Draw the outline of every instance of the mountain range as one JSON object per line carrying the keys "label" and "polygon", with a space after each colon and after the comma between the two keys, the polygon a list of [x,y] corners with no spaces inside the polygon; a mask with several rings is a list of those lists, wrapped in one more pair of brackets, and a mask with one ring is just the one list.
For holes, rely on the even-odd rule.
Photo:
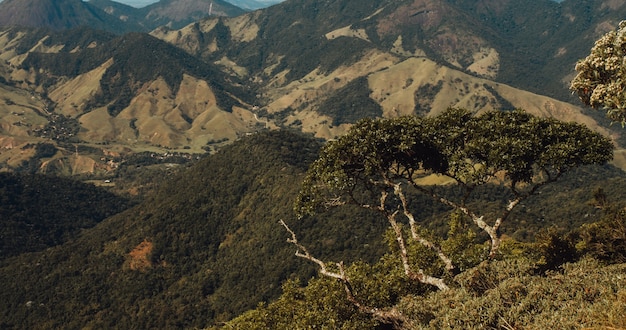
{"label": "mountain range", "polygon": [[[103,152],[166,150],[203,153],[261,128],[290,127],[328,139],[342,134],[354,120],[367,116],[394,116],[410,114],[435,114],[451,105],[474,110],[523,108],[532,113],[581,122],[614,138],[619,145],[621,134],[601,118],[581,108],[566,87],[576,60],[584,56],[596,38],[616,25],[625,14],[626,6],[614,1],[592,1],[581,7],[577,1],[534,0],[523,4],[513,1],[472,1],[450,0],[361,1],[335,0],[322,3],[306,0],[287,1],[268,8],[232,17],[207,17],[176,30],[172,22],[194,16],[196,8],[207,7],[209,1],[164,0],[139,10],[107,0],[65,0],[54,3],[57,7],[38,6],[44,16],[58,13],[107,11],[129,22],[139,22],[134,17],[150,18],[154,24],[165,24],[146,34],[113,35],[81,28],[59,32],[12,27],[4,28],[0,42],[5,101],[9,99],[3,119],[3,145],[15,148],[43,139],[66,139],[72,133],[71,143],[108,146],[95,154],[87,154],[79,163],[93,159],[96,166]],[[0,161],[14,169],[29,153],[5,152]],[[71,133],[57,135],[48,127],[58,127],[57,113],[75,128]],[[56,155],[67,169],[77,167],[70,150]],[[42,0],[6,1],[0,4],[3,9]],[[31,92],[36,98],[22,100]],[[212,7],[218,13],[218,1]],[[151,27],[143,20],[143,29]]]}
{"label": "mountain range", "polygon": [[[16,172],[0,175],[0,282],[0,328],[199,328],[222,324],[240,313],[277,298],[284,280],[314,276],[316,268],[295,257],[278,220],[285,219],[311,250],[325,260],[376,261],[385,250],[385,222],[366,212],[346,208],[299,221],[293,220],[292,204],[308,166],[317,156],[323,142],[344,134],[356,120],[365,117],[437,114],[449,107],[464,107],[475,112],[521,108],[537,115],[579,122],[613,138],[617,147],[615,165],[625,168],[623,129],[611,125],[601,114],[582,108],[567,88],[576,60],[585,56],[596,39],[626,17],[626,3],[613,0],[518,1],[508,0],[289,0],[251,13],[214,1],[215,15],[200,15],[210,2],[201,0],[167,0],[139,9],[106,0],[79,1],[3,0],[0,9],[0,103],[0,172]],[[624,172],[612,165],[579,169],[525,204],[502,230],[508,236],[526,242],[548,225],[569,229],[600,219],[602,211],[590,202],[592,191],[603,191],[612,198],[624,200]],[[419,199],[419,218],[433,225],[427,229],[437,231],[447,209]],[[493,185],[480,192],[485,200],[503,199],[500,187]],[[40,24],[12,23],[13,17]]]}
{"label": "mountain range", "polygon": [[109,0],[93,0],[86,2],[79,0],[6,0],[0,3],[0,26],[17,26],[41,28],[49,28],[55,30],[61,30],[87,26],[120,34],[130,32],[147,32],[159,26],[168,26],[172,28],[179,28],[198,20],[210,16],[238,16],[247,11],[228,2],[220,0],[163,0],[141,8],[136,8],[117,2]]}

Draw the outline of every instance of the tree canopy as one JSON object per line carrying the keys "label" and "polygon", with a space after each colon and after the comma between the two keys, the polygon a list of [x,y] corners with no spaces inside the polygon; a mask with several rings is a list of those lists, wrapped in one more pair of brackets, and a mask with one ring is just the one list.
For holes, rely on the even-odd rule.
{"label": "tree canopy", "polygon": [[[556,181],[561,175],[578,166],[604,163],[613,158],[613,146],[610,140],[580,124],[561,122],[554,119],[537,117],[520,110],[507,112],[491,111],[475,116],[465,109],[450,109],[431,119],[412,116],[388,119],[362,119],[344,136],[327,144],[321,151],[319,157],[310,167],[295,205],[296,212],[301,217],[329,207],[352,204],[381,213],[388,220],[395,234],[406,275],[410,278],[444,289],[448,287],[439,279],[431,277],[420,269],[413,269],[400,221],[408,222],[411,239],[435,253],[448,271],[455,271],[462,260],[453,260],[442,246],[442,239],[434,238],[424,233],[409,200],[412,193],[422,193],[458,212],[489,236],[491,245],[485,258],[492,259],[497,256],[501,240],[500,226],[510,215],[514,208],[544,185]],[[484,206],[469,202],[476,188],[487,183],[494,183],[507,187],[511,193],[504,200],[496,201],[499,206],[497,211],[486,211]],[[454,195],[445,195],[434,185],[423,184],[429,177],[445,178],[459,186],[461,193]]]}
{"label": "tree canopy", "polygon": [[576,92],[583,103],[594,108],[606,110],[610,119],[626,124],[626,21],[622,21],[616,30],[608,32],[595,42],[589,55],[576,64],[577,75],[571,83],[570,89]]}

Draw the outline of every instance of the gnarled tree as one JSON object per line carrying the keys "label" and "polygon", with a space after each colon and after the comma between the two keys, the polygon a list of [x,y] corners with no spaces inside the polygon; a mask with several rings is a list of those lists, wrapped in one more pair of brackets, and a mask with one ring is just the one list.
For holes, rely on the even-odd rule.
{"label": "gnarled tree", "polygon": [[[500,227],[520,203],[537,192],[539,188],[553,182],[570,169],[583,165],[605,163],[612,158],[613,146],[610,140],[580,124],[561,122],[553,119],[536,117],[519,110],[507,112],[493,111],[476,116],[463,109],[450,109],[433,118],[405,117],[389,119],[364,119],[355,124],[345,136],[330,142],[322,149],[319,157],[310,167],[295,205],[298,216],[315,213],[321,209],[351,204],[380,213],[389,223],[395,234],[400,258],[407,277],[445,290],[449,287],[441,277],[434,276],[411,263],[407,239],[413,240],[436,254],[447,271],[454,273],[458,267],[439,244],[442,240],[424,236],[409,199],[415,191],[431,197],[434,202],[442,203],[458,211],[489,236],[490,248],[484,259],[492,259],[497,256],[501,241]],[[468,203],[476,188],[492,182],[507,187],[512,197],[501,205],[495,216],[481,214],[481,206]],[[421,179],[432,175],[446,177],[460,188],[463,193],[452,196],[441,194],[436,186],[421,185]],[[296,255],[320,263],[308,254],[300,252]],[[402,223],[408,225],[409,233],[405,238]],[[348,285],[350,280],[344,276],[341,280]]]}
{"label": "gnarled tree", "polygon": [[577,75],[571,82],[570,89],[578,94],[581,101],[586,105],[607,111],[607,116],[612,120],[626,124],[626,21],[621,21],[618,29],[607,33],[597,40],[591,50],[590,54],[576,64]]}

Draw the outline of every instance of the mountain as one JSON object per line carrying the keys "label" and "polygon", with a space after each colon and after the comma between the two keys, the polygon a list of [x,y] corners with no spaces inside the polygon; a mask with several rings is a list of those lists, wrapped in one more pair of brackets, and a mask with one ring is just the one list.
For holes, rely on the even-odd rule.
{"label": "mountain", "polygon": [[[294,258],[292,247],[285,243],[286,235],[276,221],[292,218],[292,204],[307,166],[317,155],[320,141],[289,132],[274,132],[252,135],[200,161],[187,171],[169,178],[168,182],[155,194],[133,208],[106,220],[67,243],[42,251],[0,261],[0,278],[7,284],[0,294],[0,322],[2,328],[77,327],[199,328],[231,317],[277,295],[282,281],[292,276],[307,278],[314,274],[314,268]],[[347,230],[339,219],[347,217],[346,213],[334,213],[337,221],[313,227],[311,219],[293,225],[304,233],[306,242],[314,242],[320,237],[332,234],[338,240],[324,242],[324,246],[312,245],[315,251],[325,250],[324,255],[342,258],[374,260],[383,249],[382,235],[384,222],[371,217],[364,219],[359,230]],[[50,316],[42,320],[40,312]]]}
{"label": "mountain", "polygon": [[133,22],[143,28],[141,29],[133,30],[136,32],[143,31],[145,32],[151,30],[151,28],[145,24],[144,19],[145,19],[145,15],[140,9],[118,2],[110,0],[91,0],[87,2],[92,6],[96,7],[110,15],[115,17],[120,20],[126,22]]}
{"label": "mountain", "polygon": [[[417,113],[436,113],[450,106],[460,106],[475,110],[520,107],[537,114],[551,115],[561,119],[582,121],[596,127],[595,119],[581,119],[587,117],[571,96],[564,81],[573,74],[574,61],[588,51],[594,39],[625,14],[626,6],[618,4],[611,7],[595,1],[580,9],[573,0],[559,4],[546,0],[536,0],[522,3],[511,1],[441,1],[419,0],[391,1],[365,1],[335,0],[322,3],[308,0],[291,0],[259,11],[234,18],[208,19],[176,31],[156,29],[152,34],[210,62],[221,64],[225,71],[251,81],[258,90],[260,115],[329,138],[342,134],[345,120],[332,114],[337,110],[352,120],[367,115],[390,116]],[[354,97],[361,99],[363,95],[370,95],[365,111],[362,104],[352,107]]]}
{"label": "mountain", "polygon": [[[209,17],[176,30],[164,27],[145,33],[116,34],[83,27],[58,32],[42,29],[7,27],[0,30],[0,170],[73,176],[132,194],[141,187],[122,187],[129,171],[161,166],[142,182],[159,182],[131,208],[119,197],[122,207],[107,209],[96,215],[85,210],[101,211],[111,195],[93,187],[28,176],[6,179],[0,193],[4,235],[27,237],[27,246],[10,245],[15,251],[0,260],[0,328],[201,328],[225,322],[241,312],[276,299],[285,280],[299,278],[305,281],[316,273],[314,266],[294,256],[294,250],[277,221],[284,218],[316,256],[329,261],[375,261],[384,251],[385,222],[363,211],[344,209],[297,221],[293,219],[292,203],[308,165],[317,155],[323,139],[342,135],[356,119],[368,116],[433,115],[452,105],[477,111],[520,107],[539,115],[579,121],[620,141],[618,128],[610,128],[571,99],[565,87],[574,59],[584,56],[594,39],[624,16],[624,5],[619,1],[567,0],[559,4],[548,1],[364,0],[290,0],[274,6],[235,17]],[[525,203],[502,229],[505,235],[526,241],[547,225],[570,229],[599,219],[602,211],[590,204],[591,192],[601,189],[613,199],[624,200],[624,171],[607,166],[578,169]],[[448,210],[417,199],[418,216],[435,232]],[[482,200],[501,200],[504,194],[495,184],[477,192]],[[416,309],[416,316],[430,321],[431,316]],[[491,282],[491,278],[476,273],[478,282]],[[516,281],[510,297],[522,292]],[[86,201],[75,214],[70,208]],[[563,275],[555,271],[553,278],[560,282]],[[63,212],[52,214],[57,202]],[[186,159],[190,167],[177,166]],[[96,191],[95,200],[85,196]]]}
{"label": "mountain", "polygon": [[[626,136],[596,113],[583,109],[566,88],[576,59],[583,57],[597,37],[615,25],[626,13],[625,4],[593,0],[580,7],[575,0],[558,3],[549,0],[515,1],[408,0],[398,1],[375,1],[333,0],[322,3],[309,0],[292,0],[234,17],[209,17],[176,30],[165,26],[153,30],[150,37],[137,33],[119,37],[78,30],[63,33],[7,28],[1,32],[0,74],[8,103],[5,112],[23,114],[22,118],[2,117],[2,134],[11,146],[0,158],[0,162],[14,171],[31,153],[19,152],[24,145],[48,142],[88,146],[95,152],[82,155],[105,169],[112,159],[100,156],[111,152],[123,158],[132,153],[150,151],[196,154],[214,150],[245,135],[262,129],[291,128],[329,139],[342,135],[356,119],[371,116],[432,115],[452,106],[476,110],[524,108],[533,114],[580,122],[613,138],[622,147]],[[205,7],[208,3],[163,1],[143,9],[192,11],[198,3]],[[119,17],[136,15],[140,11],[101,0],[94,0],[94,4],[110,6]],[[70,152],[52,157],[71,169]],[[96,175],[111,175],[93,166],[86,172]],[[616,154],[616,164],[626,164],[621,148]]]}
{"label": "mountain", "polygon": [[116,33],[122,33],[128,31],[142,29],[131,22],[127,22],[116,18],[110,15],[89,3],[77,0],[6,0],[0,3],[0,26],[16,26],[42,28],[48,28],[56,30],[61,30],[74,28],[82,26],[89,26],[96,29],[100,29],[110,31]]}
{"label": "mountain", "polygon": [[246,11],[228,2],[217,0],[164,0],[139,9],[117,2],[109,0],[92,0],[87,2],[80,0],[8,0],[0,2],[0,26],[8,27],[12,26],[42,28],[49,28],[55,30],[63,30],[86,26],[119,34],[130,32],[147,32],[159,26],[164,25],[174,28],[179,28],[198,20],[210,16],[236,16],[245,13]]}
{"label": "mountain", "polygon": [[142,14],[147,25],[153,29],[159,26],[166,26],[170,28],[177,29],[204,18],[212,16],[230,16],[228,17],[238,16],[245,13],[246,11],[226,1],[218,0],[163,0],[139,9]]}
{"label": "mountain", "polygon": [[[72,147],[60,148],[67,151],[45,159],[46,163],[62,162],[69,172],[107,173],[117,166],[125,155],[134,152],[174,149],[188,153],[202,153],[267,125],[258,120],[249,109],[253,96],[243,88],[238,78],[223,75],[215,65],[204,62],[167,43],[146,34],[132,33],[120,36],[89,30],[72,30],[56,34],[43,31],[25,33],[20,30],[7,30],[3,47],[9,63],[4,69],[5,93],[1,130],[6,139],[7,150],[0,159],[8,168],[13,168],[30,154],[22,152],[26,146],[52,140],[58,143],[76,143],[89,146],[80,156],[93,160],[92,167],[79,169],[72,160],[75,155]],[[23,48],[27,53],[19,54]]]}

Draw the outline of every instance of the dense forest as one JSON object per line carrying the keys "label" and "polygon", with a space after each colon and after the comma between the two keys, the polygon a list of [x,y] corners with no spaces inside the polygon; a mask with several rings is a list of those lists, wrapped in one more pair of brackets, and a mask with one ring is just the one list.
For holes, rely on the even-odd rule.
{"label": "dense forest", "polygon": [[[316,274],[315,266],[294,256],[294,248],[286,242],[288,235],[277,221],[286,220],[304,243],[322,260],[345,261],[351,267],[389,267],[385,237],[386,222],[374,213],[352,208],[339,209],[299,221],[295,221],[292,206],[307,167],[317,156],[322,142],[299,133],[282,131],[260,133],[245,138],[171,176],[151,195],[147,195],[141,203],[86,230],[65,243],[39,252],[26,253],[0,261],[0,278],[6,285],[0,295],[0,323],[4,328],[27,327],[135,327],[174,328],[203,327],[221,324],[262,302],[269,303],[287,298],[281,291],[301,297],[300,290],[319,291],[315,285],[306,290],[292,283],[303,283]],[[557,233],[547,237],[557,238],[577,228],[589,228],[585,237],[592,237],[591,227],[583,226],[603,219],[606,210],[598,208],[594,192],[610,201],[625,200],[623,185],[626,177],[621,170],[607,165],[585,167],[570,173],[556,184],[543,190],[516,213],[502,231],[523,244],[531,244],[538,232]],[[449,216],[449,209],[432,204],[428,198],[416,196],[418,215],[431,230],[437,231]],[[479,199],[500,200],[502,191],[498,186],[490,186],[481,191]],[[395,297],[410,292],[421,293],[425,288],[404,283],[399,288],[410,291],[388,292]],[[328,297],[345,304],[345,296],[339,291]],[[351,312],[345,316],[372,321]],[[331,309],[333,305],[321,300],[316,303]],[[318,279],[327,285],[336,285],[325,279]],[[597,254],[608,245],[595,247]],[[387,264],[377,265],[377,260],[387,260]],[[67,192],[62,196],[79,196]],[[509,248],[517,252],[516,244]],[[570,243],[581,247],[576,240]],[[87,204],[94,199],[83,199]]]}
{"label": "dense forest", "polygon": [[82,230],[93,227],[106,218],[118,213],[131,206],[129,201],[102,189],[89,184],[84,184],[71,179],[39,175],[0,173],[0,232],[0,259],[28,252],[40,251],[53,246],[59,245],[77,237]]}

